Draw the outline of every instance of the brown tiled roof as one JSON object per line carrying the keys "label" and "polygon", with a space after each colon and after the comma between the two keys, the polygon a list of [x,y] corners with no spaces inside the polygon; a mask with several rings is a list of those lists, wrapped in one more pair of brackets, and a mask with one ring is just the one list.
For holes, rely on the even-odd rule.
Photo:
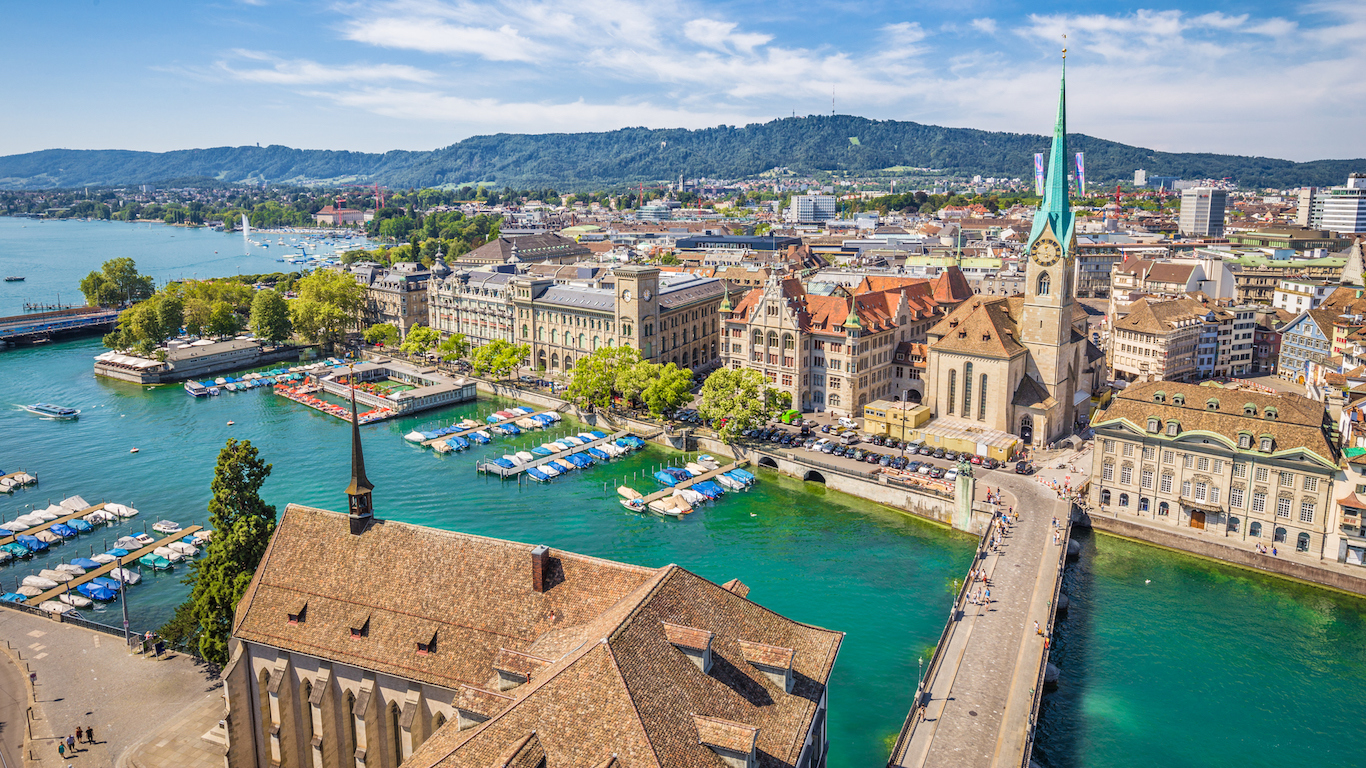
{"label": "brown tiled roof", "polygon": [[722,588],[727,590],[741,597],[746,597],[750,591],[748,586],[738,579],[733,579],[722,585]]}
{"label": "brown tiled roof", "polygon": [[986,298],[978,296],[961,304],[947,317],[932,327],[928,334],[942,337],[930,345],[933,350],[941,352],[959,352],[988,356],[1011,357],[1026,350],[1017,340],[1019,315],[1023,307],[1023,297],[996,297]]}
{"label": "brown tiled roof", "polygon": [[499,650],[494,659],[493,666],[494,670],[502,670],[515,673],[530,679],[547,667],[553,664],[553,660],[543,658],[503,648]]}
{"label": "brown tiled roof", "polygon": [[1166,262],[1160,262],[1152,265],[1147,274],[1145,279],[1149,281],[1167,283],[1178,283],[1185,284],[1190,278],[1197,265]]}
{"label": "brown tiled roof", "polygon": [[1023,407],[1047,409],[1056,404],[1056,400],[1038,383],[1031,377],[1027,375],[1022,377],[1012,398],[1012,404]]}
{"label": "brown tiled roof", "polygon": [[[1148,416],[1155,416],[1164,424],[1169,420],[1176,420],[1182,432],[1205,431],[1222,436],[1235,447],[1241,431],[1251,432],[1255,440],[1262,434],[1273,435],[1275,453],[1304,448],[1333,463],[1337,461],[1337,450],[1325,431],[1323,406],[1314,400],[1291,394],[1266,394],[1245,390],[1235,390],[1166,381],[1131,384],[1112,399],[1107,408],[1095,418],[1095,425],[1124,418],[1141,430],[1146,430]],[[1256,416],[1245,416],[1243,410],[1245,403],[1254,406]],[[1219,410],[1208,409],[1206,402],[1212,398],[1219,401]],[[1178,393],[1185,397],[1185,405],[1174,404],[1173,399]],[[1265,417],[1267,407],[1275,408],[1276,418]],[[1164,392],[1165,402],[1157,402],[1154,398],[1159,391]]]}
{"label": "brown tiled roof", "polygon": [[754,749],[759,730],[751,726],[718,718],[696,715],[693,719],[701,743],[708,746],[713,746],[747,755]]}
{"label": "brown tiled roof", "polygon": [[955,266],[945,269],[934,281],[933,298],[941,304],[952,304],[964,301],[975,295],[965,276],[959,268]]}
{"label": "brown tiled roof", "polygon": [[795,653],[793,649],[739,640],[737,643],[744,659],[750,663],[782,668],[790,668],[792,664]]}
{"label": "brown tiled roof", "polygon": [[532,731],[509,746],[496,764],[497,768],[546,768],[546,753],[536,733]]}
{"label": "brown tiled roof", "polygon": [[1203,318],[1211,309],[1192,299],[1153,300],[1146,297],[1137,300],[1130,305],[1128,314],[1115,322],[1115,329],[1164,336],[1177,327],[1178,322]]}
{"label": "brown tiled roof", "polygon": [[662,621],[665,636],[672,645],[695,649],[705,649],[709,647],[714,636],[712,632],[707,630],[682,626]]}

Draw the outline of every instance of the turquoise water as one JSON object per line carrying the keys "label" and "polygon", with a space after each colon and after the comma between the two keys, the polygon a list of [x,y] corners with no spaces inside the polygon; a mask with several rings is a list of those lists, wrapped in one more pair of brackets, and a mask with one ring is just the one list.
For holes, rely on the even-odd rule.
{"label": "turquoise water", "polygon": [[1035,761],[1050,768],[1093,766],[1359,766],[1365,764],[1360,742],[1366,707],[1366,600],[1276,579],[1107,536],[1082,532],[1083,554],[1063,578],[1072,602],[1068,617],[1059,624],[1053,661],[1062,671],[1058,690],[1046,696],[1036,742]]}
{"label": "turquoise water", "polygon": [[[630,513],[617,504],[615,488],[625,476],[641,491],[654,490],[651,469],[680,455],[655,448],[544,484],[507,482],[475,474],[476,451],[441,457],[401,439],[414,428],[489,414],[507,401],[484,400],[440,412],[362,427],[369,476],[375,484],[376,513],[385,518],[528,542],[649,566],[676,563],[718,583],[737,577],[752,588],[750,598],[793,619],[848,632],[832,681],[830,732],[833,766],[872,766],[885,758],[885,742],[901,726],[917,671],[916,655],[936,642],[951,599],[951,581],[967,568],[974,540],[859,500],[762,471],[759,485],[747,494],[731,494],[680,521]],[[195,400],[178,385],[152,389],[93,377],[90,359],[101,351],[97,338],[0,352],[0,470],[26,469],[39,475],[41,486],[0,498],[0,516],[10,520],[30,505],[42,506],[75,493],[91,502],[118,501],[140,509],[133,521],[78,538],[40,558],[0,568],[0,585],[12,590],[17,579],[60,561],[104,550],[119,536],[167,517],[184,525],[206,522],[210,480],[217,452],[227,438],[249,439],[275,467],[262,495],[279,508],[290,502],[344,510],[349,466],[349,429],[346,423],[260,390]],[[144,582],[130,590],[128,605],[135,629],[160,625],[186,593],[178,572],[144,573]],[[39,400],[66,404],[84,410],[78,422],[49,421],[20,410],[15,405]],[[118,624],[117,604],[92,613],[96,620]],[[540,444],[546,432],[489,446]],[[570,425],[549,434],[582,431]]]}

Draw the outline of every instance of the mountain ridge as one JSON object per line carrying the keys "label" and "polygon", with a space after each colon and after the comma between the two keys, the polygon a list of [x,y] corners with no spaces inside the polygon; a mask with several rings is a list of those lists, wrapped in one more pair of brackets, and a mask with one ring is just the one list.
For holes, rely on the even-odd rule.
{"label": "mountain ridge", "polygon": [[[392,187],[421,187],[482,182],[521,188],[549,186],[563,192],[606,188],[679,177],[748,178],[780,166],[802,175],[828,170],[867,173],[894,167],[934,168],[950,175],[977,175],[1029,179],[1034,153],[1048,150],[1049,137],[839,115],[783,118],[765,123],[698,129],[625,128],[594,133],[492,134],[474,136],[435,150],[373,153],[266,146],[217,147],[166,151],[52,149],[0,157],[0,188],[11,190],[149,184],[184,177],[210,177],[226,183],[289,183],[304,184],[377,183]],[[1350,171],[1366,171],[1366,159],[1291,161],[1273,158],[1205,153],[1166,153],[1079,134],[1069,134],[1069,146],[1085,153],[1088,179],[1097,184],[1132,179],[1133,170],[1144,167],[1151,176],[1174,176],[1188,179],[1229,178],[1246,187],[1332,186],[1344,183]]]}

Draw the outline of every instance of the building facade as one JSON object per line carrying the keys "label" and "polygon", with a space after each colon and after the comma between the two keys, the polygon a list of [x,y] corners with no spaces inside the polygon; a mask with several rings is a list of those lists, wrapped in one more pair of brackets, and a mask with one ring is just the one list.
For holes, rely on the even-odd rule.
{"label": "building facade", "polygon": [[820,223],[837,217],[837,201],[833,195],[824,195],[812,193],[801,195],[794,195],[791,200],[787,214],[787,220],[797,223]]}
{"label": "building facade", "polygon": [[1322,211],[1322,225],[1324,229],[1345,234],[1366,233],[1366,174],[1350,174],[1346,186],[1330,188],[1323,194]]}
{"label": "building facade", "polygon": [[1227,191],[1205,187],[1191,187],[1183,190],[1179,218],[1179,230],[1181,234],[1188,236],[1221,238],[1224,233],[1225,210],[1227,202]]}
{"label": "building facade", "polygon": [[493,268],[452,270],[439,260],[433,267],[433,276],[429,284],[429,313],[431,326],[441,332],[443,338],[457,333],[463,334],[472,349],[498,339],[515,342],[514,310],[509,299],[510,285],[515,273],[511,269]]}
{"label": "building facade", "polygon": [[386,270],[373,264],[354,266],[351,271],[354,277],[367,287],[363,312],[363,319],[366,326],[386,323],[394,325],[404,338],[414,326],[428,325],[428,283],[431,277],[431,272],[417,262],[401,262]]}
{"label": "building facade", "polygon": [[1221,538],[1234,539],[1323,557],[1333,511],[1331,492],[1339,458],[1322,405],[1312,400],[1294,395],[1273,395],[1168,382],[1133,384],[1112,398],[1110,405],[1095,418],[1096,450],[1088,500],[1102,514],[1128,515]]}

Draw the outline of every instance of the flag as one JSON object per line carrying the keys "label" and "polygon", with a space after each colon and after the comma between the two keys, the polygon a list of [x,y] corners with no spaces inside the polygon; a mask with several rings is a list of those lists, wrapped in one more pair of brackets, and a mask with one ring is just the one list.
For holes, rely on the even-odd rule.
{"label": "flag", "polygon": [[1044,195],[1044,168],[1043,153],[1036,153],[1034,157],[1035,162],[1036,194],[1041,197]]}
{"label": "flag", "polygon": [[1076,155],[1076,161],[1078,188],[1079,194],[1085,194],[1085,182],[1084,159],[1084,153],[1078,152]]}

